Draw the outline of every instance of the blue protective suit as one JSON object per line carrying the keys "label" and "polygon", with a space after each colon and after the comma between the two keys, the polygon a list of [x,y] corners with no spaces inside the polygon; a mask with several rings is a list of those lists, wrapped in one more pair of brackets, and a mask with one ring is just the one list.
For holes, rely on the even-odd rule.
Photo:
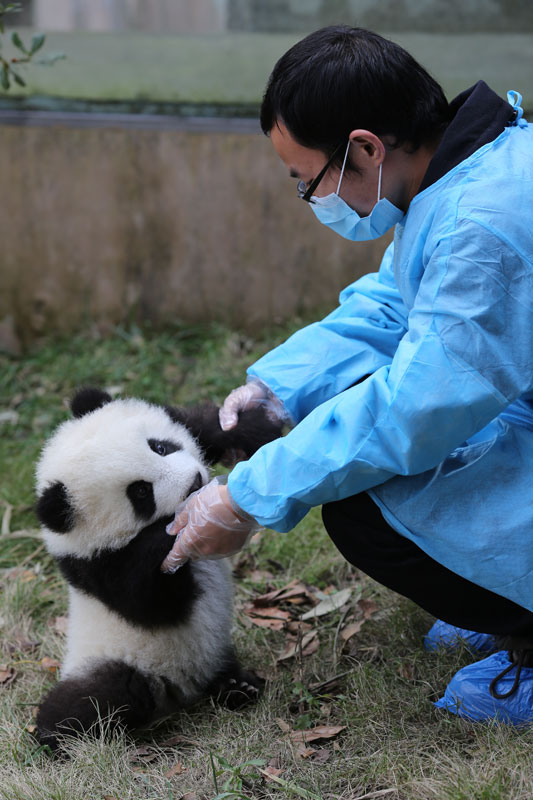
{"label": "blue protective suit", "polygon": [[465,124],[482,128],[454,153],[454,141],[444,139],[427,173],[433,173],[413,199],[384,256],[378,273],[364,276],[342,292],[339,307],[321,321],[304,328],[253,365],[248,373],[261,379],[283,401],[296,426],[286,436],[260,449],[249,461],[238,464],[229,477],[229,489],[236,502],[264,526],[287,532],[313,507],[369,490],[390,525],[452,571],[533,611],[533,132],[522,119],[503,126],[489,141],[479,120],[513,110],[498,97],[496,111],[490,107],[496,97],[482,82],[476,86],[479,114],[470,94],[459,110]]}

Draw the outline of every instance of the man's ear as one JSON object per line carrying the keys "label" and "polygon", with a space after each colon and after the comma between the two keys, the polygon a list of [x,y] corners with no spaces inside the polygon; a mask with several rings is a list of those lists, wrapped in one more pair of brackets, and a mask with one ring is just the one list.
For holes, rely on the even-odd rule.
{"label": "man's ear", "polygon": [[370,131],[363,129],[355,129],[349,134],[350,143],[350,158],[353,164],[360,169],[370,165],[378,167],[383,163],[386,155],[386,150],[383,141],[375,134]]}
{"label": "man's ear", "polygon": [[282,432],[282,423],[272,422],[266,415],[264,409],[259,408],[241,412],[236,426],[228,431],[223,431],[220,425],[218,413],[220,409],[212,402],[186,408],[165,407],[167,412],[173,421],[183,424],[197,440],[205,455],[206,460],[211,464],[222,462],[227,465],[251,456],[263,445],[279,437]]}

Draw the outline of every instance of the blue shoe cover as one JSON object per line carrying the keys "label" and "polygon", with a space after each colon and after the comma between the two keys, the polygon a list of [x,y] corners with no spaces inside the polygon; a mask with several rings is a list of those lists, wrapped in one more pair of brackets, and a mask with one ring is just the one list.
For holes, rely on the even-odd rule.
{"label": "blue shoe cover", "polygon": [[[463,718],[475,721],[481,721],[494,719],[517,726],[521,726],[533,723],[533,668],[522,667],[518,687],[511,696],[503,699],[496,699],[490,693],[489,687],[492,680],[511,663],[506,651],[499,651],[478,662],[469,665],[458,671],[447,686],[444,696],[434,704],[438,708],[443,708]],[[516,666],[498,681],[496,688],[498,693],[505,694],[513,685],[516,674]]]}
{"label": "blue shoe cover", "polygon": [[492,634],[480,633],[453,626],[441,620],[437,620],[424,638],[424,645],[426,650],[435,651],[441,648],[448,650],[452,650],[457,648],[462,644],[466,645],[471,651],[488,652],[492,652],[497,649],[495,638]]}

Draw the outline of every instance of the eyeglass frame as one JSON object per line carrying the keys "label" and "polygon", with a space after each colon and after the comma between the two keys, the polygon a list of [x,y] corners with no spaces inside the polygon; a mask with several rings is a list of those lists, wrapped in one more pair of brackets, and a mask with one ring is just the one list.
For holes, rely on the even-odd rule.
{"label": "eyeglass frame", "polygon": [[329,169],[332,165],[338,153],[345,144],[343,140],[335,149],[331,156],[316,177],[311,182],[308,188],[303,180],[298,181],[297,188],[298,198],[310,203],[314,203],[312,196]]}

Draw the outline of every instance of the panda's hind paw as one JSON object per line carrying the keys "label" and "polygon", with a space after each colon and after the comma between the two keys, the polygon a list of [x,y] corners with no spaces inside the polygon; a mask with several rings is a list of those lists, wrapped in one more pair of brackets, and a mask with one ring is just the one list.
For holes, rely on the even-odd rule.
{"label": "panda's hind paw", "polygon": [[225,676],[218,685],[217,700],[231,710],[236,710],[250,703],[258,700],[263,681],[251,671],[239,670],[238,672]]}

